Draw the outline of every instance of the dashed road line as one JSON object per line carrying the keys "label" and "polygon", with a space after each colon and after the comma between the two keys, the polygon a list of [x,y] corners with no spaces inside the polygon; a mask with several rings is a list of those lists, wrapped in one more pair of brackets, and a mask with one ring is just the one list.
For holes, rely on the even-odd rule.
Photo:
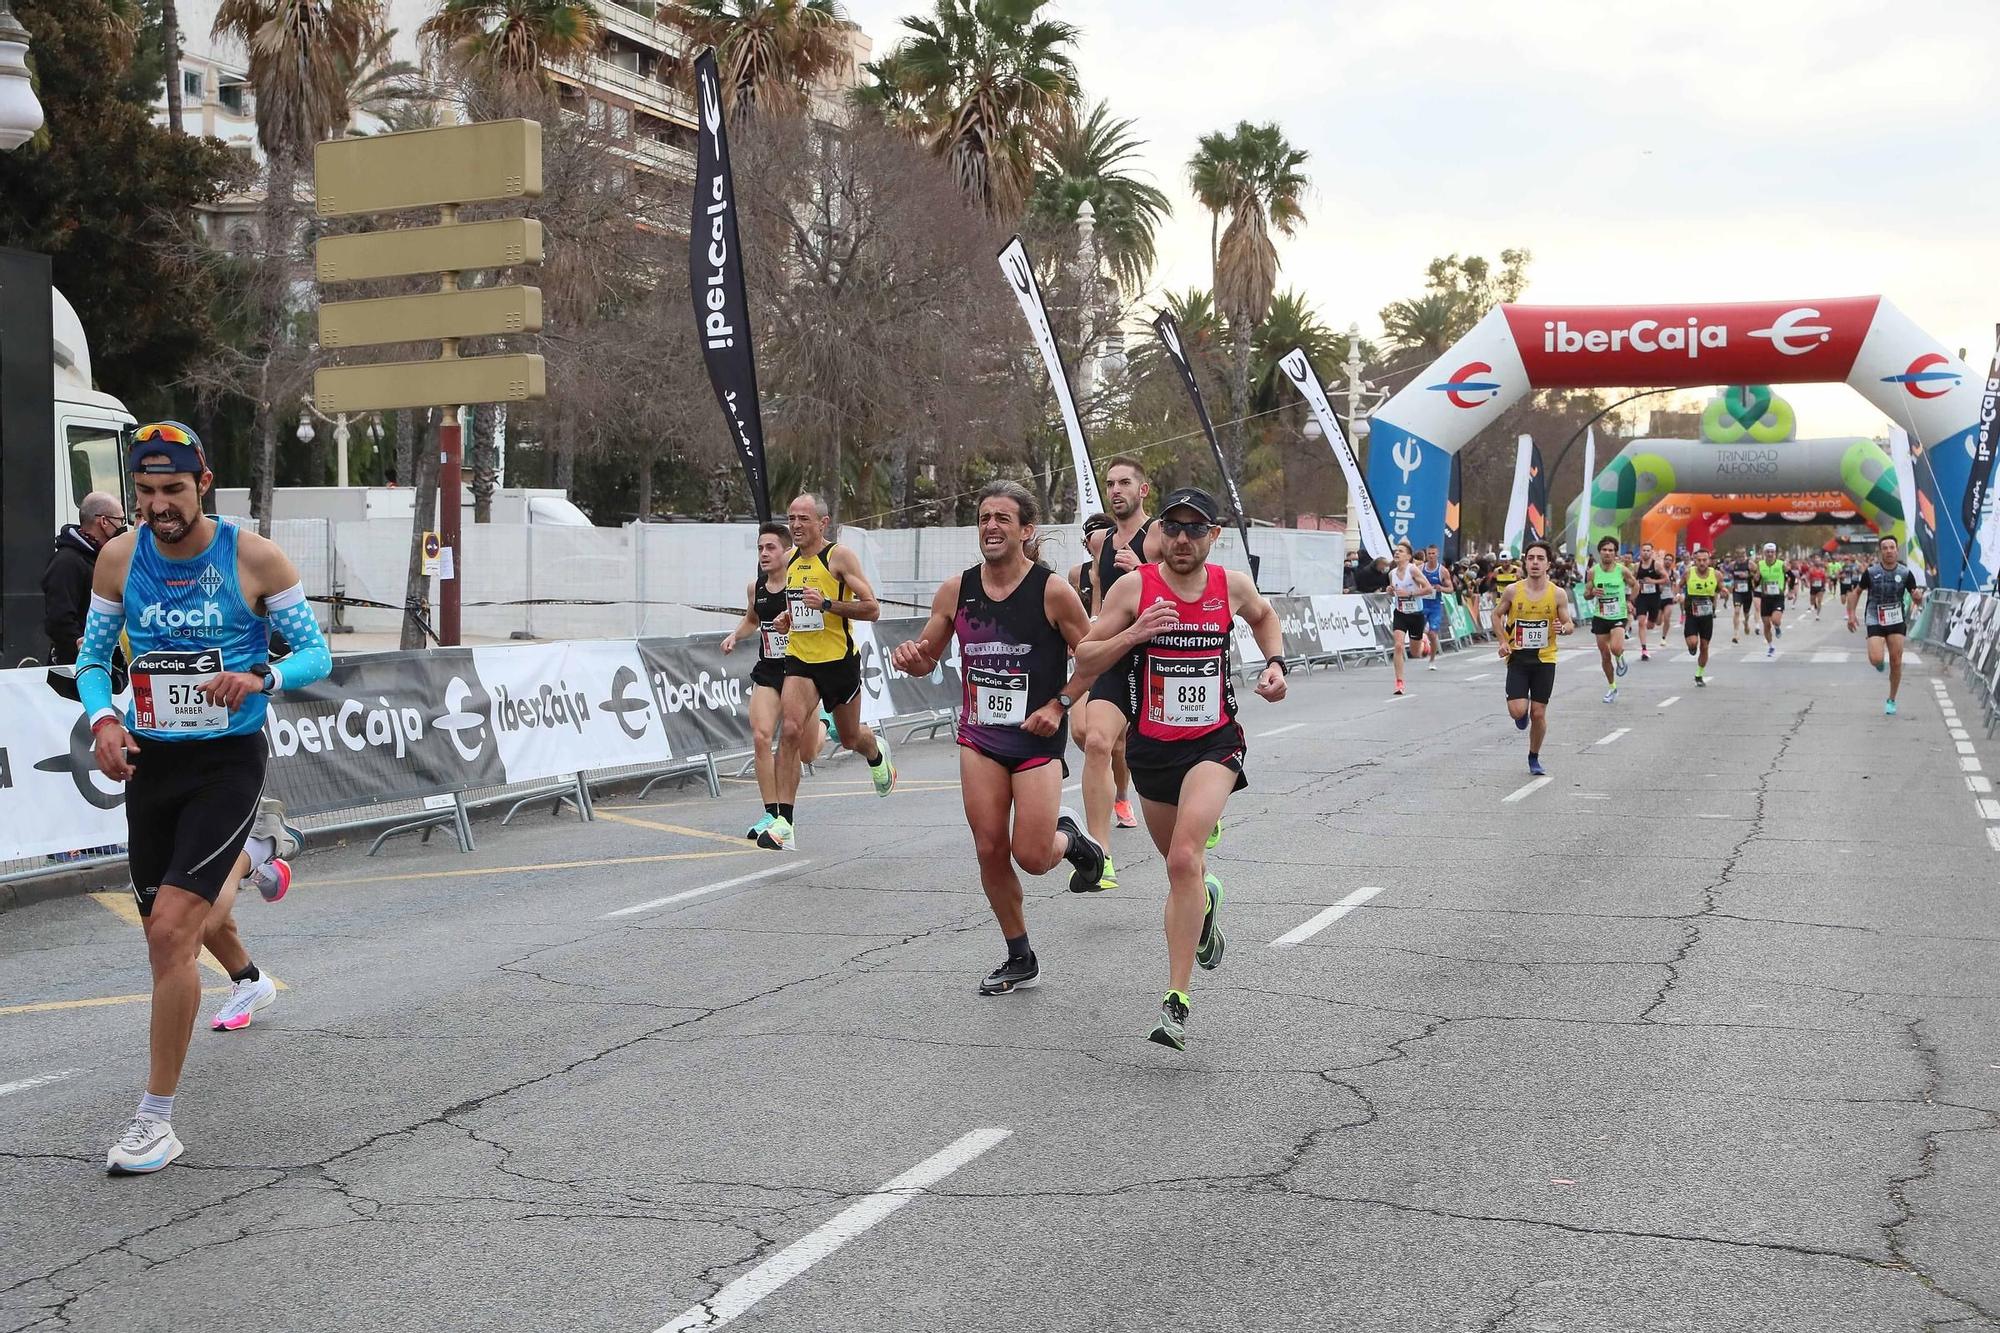
{"label": "dashed road line", "polygon": [[1594,746],[1606,746],[1613,743],[1630,732],[1632,728],[1620,728],[1594,742]]}
{"label": "dashed road line", "polygon": [[1299,926],[1270,942],[1270,948],[1294,948],[1385,890],[1384,886],[1368,886],[1356,890],[1333,905],[1321,911]]}
{"label": "dashed road line", "polygon": [[1285,734],[1313,724],[1309,722],[1297,722],[1261,732],[1255,734],[1254,738],[1263,739]]}
{"label": "dashed road line", "polygon": [[1503,798],[1503,803],[1512,803],[1519,802],[1553,781],[1553,776],[1545,775],[1532,779],[1514,792]]}
{"label": "dashed road line", "polygon": [[689,900],[798,869],[811,863],[811,858],[800,858],[716,883],[687,890],[600,914],[597,919],[603,920],[620,918],[648,912],[676,903]]}
{"label": "dashed road line", "polygon": [[50,1072],[11,1082],[0,1084],[0,1097],[6,1096],[67,1079],[83,1071],[74,1068]]}
{"label": "dashed road line", "polygon": [[695,1330],[713,1330],[726,1325],[848,1243],[889,1217],[936,1184],[999,1144],[1012,1133],[1008,1128],[994,1127],[974,1130],[933,1156],[866,1195],[817,1228],[655,1331],[659,1333],[691,1333]]}
{"label": "dashed road line", "polygon": [[1665,709],[1675,704],[1680,701],[1681,696],[1670,696],[1656,704],[1656,709]]}

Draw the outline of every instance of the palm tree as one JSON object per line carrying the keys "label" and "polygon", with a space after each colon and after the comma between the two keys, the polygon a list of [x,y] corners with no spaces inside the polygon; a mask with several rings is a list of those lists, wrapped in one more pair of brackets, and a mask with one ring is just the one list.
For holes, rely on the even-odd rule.
{"label": "palm tree", "polygon": [[602,29],[589,0],[444,0],[437,13],[420,25],[418,33],[453,63],[473,72],[491,76],[500,85],[538,89],[546,86],[545,64],[576,62],[596,50]]}
{"label": "palm tree", "polygon": [[857,98],[918,129],[934,151],[948,162],[964,194],[994,219],[1014,219],[1025,203],[1043,147],[1056,137],[1077,96],[1078,79],[1068,49],[1078,36],[1074,25],[1038,16],[1053,0],[935,0],[932,15],[906,17],[903,25],[915,34],[868,68],[877,81]]}
{"label": "palm tree", "polygon": [[1143,142],[1130,134],[1134,121],[1113,118],[1102,100],[1091,107],[1084,120],[1069,117],[1045,147],[1028,209],[1031,217],[1041,222],[1073,222],[1086,201],[1093,209],[1097,241],[1114,277],[1128,293],[1143,289],[1156,259],[1155,230],[1172,210],[1164,191],[1136,177],[1130,169]]}
{"label": "palm tree", "polygon": [[248,51],[249,79],[256,91],[257,138],[268,162],[263,204],[263,260],[258,280],[260,369],[253,387],[259,444],[252,479],[252,511],[266,535],[270,530],[278,430],[278,399],[295,390],[279,382],[296,327],[294,250],[298,231],[297,177],[318,142],[334,136],[349,120],[348,75],[380,25],[382,0],[222,0],[212,27],[212,36],[234,38]]}
{"label": "palm tree", "polygon": [[[1245,120],[1229,135],[1205,135],[1189,164],[1189,185],[1214,216],[1212,232],[1225,207],[1230,219],[1213,248],[1215,304],[1228,322],[1234,355],[1234,373],[1230,381],[1233,415],[1241,419],[1248,411],[1253,333],[1270,310],[1279,265],[1271,229],[1290,237],[1305,220],[1301,200],[1310,183],[1301,170],[1309,154],[1290,145],[1277,123],[1255,126]],[[1231,433],[1232,465],[1241,469],[1248,434],[1240,427]]]}
{"label": "palm tree", "polygon": [[690,53],[705,45],[716,49],[726,113],[733,116],[743,107],[762,107],[783,113],[803,108],[810,85],[838,69],[847,57],[846,20],[836,0],[682,0],[663,6],[662,19],[679,24],[688,32]]}
{"label": "palm tree", "polygon": [[1443,354],[1470,325],[1465,318],[1464,301],[1454,292],[1431,291],[1420,297],[1393,302],[1381,310],[1380,316],[1388,342],[1396,352],[1413,354],[1410,359],[1429,360]]}
{"label": "palm tree", "polygon": [[161,11],[162,43],[166,73],[165,90],[168,107],[169,129],[173,135],[184,134],[183,105],[183,88],[181,71],[177,0],[162,0]]}
{"label": "palm tree", "polygon": [[1314,367],[1337,367],[1346,359],[1348,338],[1326,326],[1305,298],[1294,289],[1276,294],[1264,320],[1258,326],[1253,337],[1253,375],[1249,409],[1256,414],[1300,402],[1277,363],[1294,348],[1303,348]]}
{"label": "palm tree", "polygon": [[349,123],[342,128],[352,134],[354,116],[367,115],[391,130],[419,128],[425,114],[418,109],[428,103],[418,66],[393,56],[393,45],[398,29],[383,29],[373,35],[351,65],[342,61],[346,77]]}

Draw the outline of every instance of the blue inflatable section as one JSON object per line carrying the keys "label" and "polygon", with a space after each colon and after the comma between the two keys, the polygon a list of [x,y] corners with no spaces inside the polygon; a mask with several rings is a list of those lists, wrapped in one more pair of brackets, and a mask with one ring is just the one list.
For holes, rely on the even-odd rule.
{"label": "blue inflatable section", "polygon": [[1411,432],[1378,417],[1371,422],[1367,477],[1368,485],[1391,544],[1407,539],[1418,551],[1428,544],[1443,542],[1452,455]]}
{"label": "blue inflatable section", "polygon": [[1984,587],[1991,574],[1982,561],[1968,558],[1976,531],[1968,533],[1961,514],[1972,468],[1971,453],[1978,427],[1973,426],[1926,449],[1913,463],[1917,484],[1936,514],[1936,536],[1925,553],[1932,570],[1932,586],[1973,590]]}

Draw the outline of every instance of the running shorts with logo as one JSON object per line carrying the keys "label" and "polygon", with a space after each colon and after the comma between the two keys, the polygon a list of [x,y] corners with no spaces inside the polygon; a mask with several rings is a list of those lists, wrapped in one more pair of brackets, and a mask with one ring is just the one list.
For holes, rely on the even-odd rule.
{"label": "running shorts with logo", "polygon": [[1907,596],[1917,585],[1915,577],[1908,567],[1900,566],[1892,572],[1875,565],[1866,570],[1861,578],[1867,593],[1863,609],[1867,638],[1907,637]]}
{"label": "running shorts with logo", "polygon": [[794,549],[787,572],[787,594],[792,617],[786,645],[785,676],[812,680],[824,706],[835,709],[854,699],[860,692],[860,663],[846,619],[823,606],[808,607],[802,597],[807,588],[817,589],[827,601],[845,600],[848,590],[843,579],[831,570],[829,557],[835,544],[830,542],[819,553],[808,558]]}
{"label": "running shorts with logo", "polygon": [[761,572],[754,586],[754,596],[751,611],[759,623],[757,642],[757,658],[751,672],[752,686],[782,691],[788,655],[788,635],[776,627],[776,623],[788,606],[788,591],[782,587],[775,592],[769,591]]}
{"label": "running shorts with logo", "polygon": [[1192,769],[1203,763],[1216,763],[1236,774],[1235,791],[1248,786],[1243,764],[1247,746],[1238,718],[1230,663],[1233,619],[1230,608],[1226,569],[1210,564],[1202,597],[1184,601],[1168,587],[1157,565],[1140,568],[1142,608],[1163,600],[1174,602],[1179,615],[1176,625],[1140,647],[1135,665],[1139,706],[1126,742],[1127,763],[1136,790],[1144,800],[1176,806],[1185,778]]}
{"label": "running shorts with logo", "polygon": [[175,741],[152,741],[130,755],[135,771],[126,788],[130,873],[141,916],[149,915],[158,889],[166,885],[178,886],[214,904],[231,875],[263,793],[267,748],[261,733]]}
{"label": "running shorts with logo", "polygon": [[962,663],[963,687],[957,731],[958,744],[1004,766],[1012,774],[1060,762],[1066,777],[1067,718],[1050,737],[1037,736],[1024,728],[1028,718],[1058,696],[1066,679],[1070,647],[1060,628],[1049,621],[1045,608],[1046,586],[1053,571],[1036,563],[1006,598],[994,598],[984,590],[981,565],[963,572],[954,625]]}

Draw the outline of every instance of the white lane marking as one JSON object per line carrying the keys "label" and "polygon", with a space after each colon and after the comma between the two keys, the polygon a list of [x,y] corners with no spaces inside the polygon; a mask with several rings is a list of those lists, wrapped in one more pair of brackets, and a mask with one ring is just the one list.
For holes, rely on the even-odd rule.
{"label": "white lane marking", "polygon": [[825,1223],[660,1328],[654,1333],[689,1333],[723,1327],[842,1246],[889,1217],[937,1183],[1002,1142],[1012,1131],[1001,1126],[974,1130],[936,1154],[853,1203]]}
{"label": "white lane marking", "polygon": [[1816,664],[1830,664],[1845,663],[1849,658],[1849,653],[1845,651],[1818,651],[1813,654],[1812,662]]}
{"label": "white lane marking", "polygon": [[1504,798],[1502,803],[1510,803],[1519,802],[1548,784],[1553,780],[1552,776],[1545,775],[1532,779],[1523,786]]}
{"label": "white lane marking", "polygon": [[1680,701],[1681,696],[1670,696],[1656,704],[1656,708],[1661,709],[1667,708]]}
{"label": "white lane marking", "polygon": [[1969,790],[1976,793],[1983,793],[1992,791],[1991,779],[1981,776],[1975,776],[1967,775],[1965,780]]}
{"label": "white lane marking", "polygon": [[1315,915],[1299,926],[1272,941],[1270,948],[1290,948],[1298,945],[1385,890],[1384,886],[1369,886],[1358,889],[1336,903]]}
{"label": "white lane marking", "polygon": [[1977,803],[1982,818],[1991,821],[2000,821],[2000,799],[1982,798]]}
{"label": "white lane marking", "polygon": [[1957,752],[1962,755],[1969,755],[1975,753],[1975,748],[1973,744],[1968,741],[1956,741],[1955,745]]}
{"label": "white lane marking", "polygon": [[1959,763],[1963,772],[1976,773],[1981,771],[1981,762],[1976,758],[1960,758]]}
{"label": "white lane marking", "polygon": [[1631,728],[1620,728],[1593,743],[1597,746],[1604,746],[1609,745],[1630,732]]}
{"label": "white lane marking", "polygon": [[1957,728],[1950,728],[1949,733],[1953,740],[1958,741],[1964,741],[1969,739],[1969,732],[1963,729]]}
{"label": "white lane marking", "polygon": [[1495,673],[1483,672],[1477,674],[1471,675],[1464,678],[1467,684],[1489,678]]}
{"label": "white lane marking", "polygon": [[1066,785],[1062,789],[1063,793],[1079,792],[1082,784],[1079,782]]}
{"label": "white lane marking", "polygon": [[1256,733],[1254,738],[1261,739],[1285,734],[1313,724],[1307,722],[1299,722]]}
{"label": "white lane marking", "polygon": [[1572,792],[1572,798],[1599,801],[1612,799],[1610,794],[1602,793]]}
{"label": "white lane marking", "polygon": [[55,1071],[0,1085],[0,1097],[6,1096],[63,1080],[83,1071],[73,1068]]}
{"label": "white lane marking", "polygon": [[640,903],[602,914],[597,919],[612,919],[639,914],[800,868],[811,863],[811,858],[802,858],[719,882]]}
{"label": "white lane marking", "polygon": [[2000,825],[1987,826],[1986,832],[1991,847],[1996,851],[2000,851]]}
{"label": "white lane marking", "polygon": [[1909,651],[1905,653],[1904,660],[1906,665],[1913,665],[1920,666],[1924,664],[1924,661],[1920,655],[1913,651]]}

